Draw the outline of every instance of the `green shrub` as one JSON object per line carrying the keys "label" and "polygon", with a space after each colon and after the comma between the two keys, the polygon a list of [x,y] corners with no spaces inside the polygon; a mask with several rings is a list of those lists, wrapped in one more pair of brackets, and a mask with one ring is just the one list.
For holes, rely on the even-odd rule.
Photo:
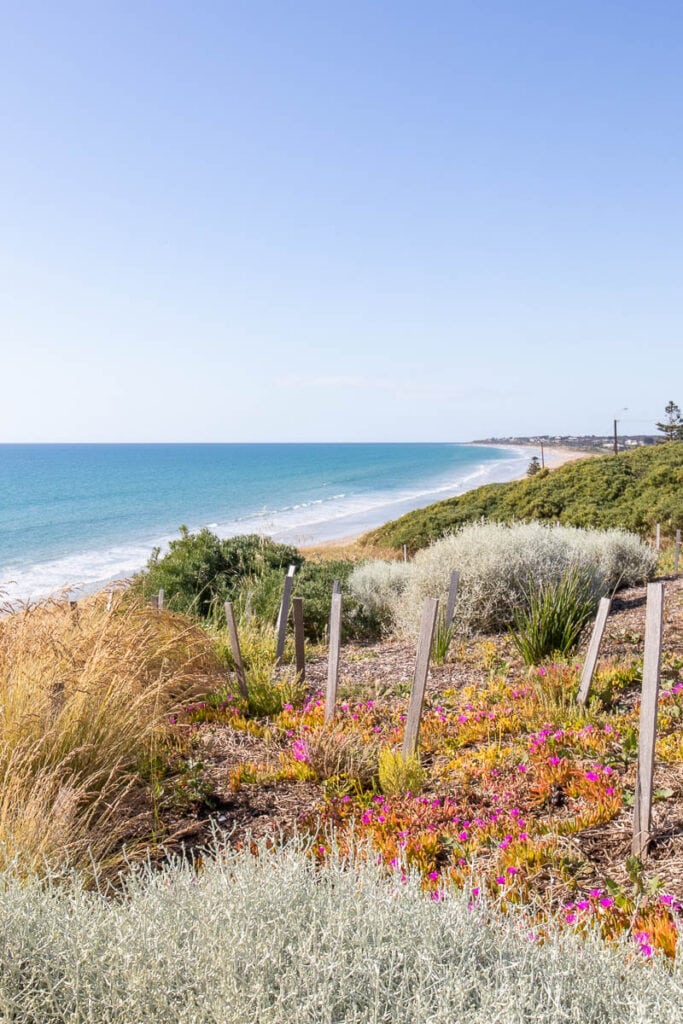
{"label": "green shrub", "polygon": [[[303,562],[295,575],[292,595],[304,598],[304,628],[307,639],[313,642],[319,642],[325,639],[328,629],[334,580],[340,581],[343,597],[342,634],[343,640],[372,638],[379,635],[382,626],[381,619],[372,609],[365,608],[349,589],[347,583],[356,563],[346,561]],[[251,605],[255,614],[264,622],[275,623],[281,602],[284,580],[283,572],[266,572],[258,581],[251,580],[243,586],[242,595],[248,585],[252,590]]]}
{"label": "green shrub", "polygon": [[484,519],[497,522],[530,521],[557,522],[569,526],[624,529],[643,535],[652,535],[656,523],[661,523],[665,534],[672,535],[677,528],[683,528],[683,442],[676,441],[619,454],[592,457],[571,462],[551,471],[543,470],[532,477],[508,483],[486,485],[460,495],[412,512],[369,533],[364,539],[373,544],[400,549],[404,543],[414,552],[466,524]]}
{"label": "green shrub", "polygon": [[565,658],[574,650],[585,625],[595,613],[599,595],[594,578],[579,569],[572,569],[558,581],[541,584],[529,593],[525,607],[519,609],[514,616],[513,642],[527,665],[536,665],[545,659],[556,655]]}
{"label": "green shrub", "polygon": [[180,527],[180,537],[171,541],[168,552],[162,556],[159,549],[155,550],[148,562],[146,570],[135,579],[135,588],[146,595],[164,589],[168,608],[204,617],[222,614],[222,604],[235,596],[246,581],[259,579],[273,570],[284,571],[289,564],[302,564],[302,557],[296,549],[257,535],[246,535],[222,540],[206,528],[193,534],[184,527]]}

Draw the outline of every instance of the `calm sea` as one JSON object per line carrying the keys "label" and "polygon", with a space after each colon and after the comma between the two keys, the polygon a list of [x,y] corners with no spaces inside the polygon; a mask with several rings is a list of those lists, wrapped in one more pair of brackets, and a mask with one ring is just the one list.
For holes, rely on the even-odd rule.
{"label": "calm sea", "polygon": [[507,480],[521,474],[529,456],[524,451],[451,444],[215,444],[0,445],[0,587],[9,597],[36,597],[68,585],[88,588],[142,568],[154,546],[167,544],[182,523],[193,529],[208,526],[222,536],[257,531],[298,545],[349,536],[416,508],[493,480]]}

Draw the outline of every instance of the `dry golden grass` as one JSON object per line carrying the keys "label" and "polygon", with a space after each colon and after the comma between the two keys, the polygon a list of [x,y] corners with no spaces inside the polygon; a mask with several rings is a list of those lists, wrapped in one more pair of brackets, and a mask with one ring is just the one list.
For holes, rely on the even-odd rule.
{"label": "dry golden grass", "polygon": [[28,870],[46,862],[81,866],[110,856],[128,824],[119,812],[124,799],[139,780],[138,769],[151,759],[170,715],[184,704],[218,686],[225,677],[206,633],[181,616],[155,612],[120,593],[113,596],[110,609],[106,594],[81,601],[74,613],[66,602],[53,602],[19,611],[0,620],[0,868],[12,859]]}

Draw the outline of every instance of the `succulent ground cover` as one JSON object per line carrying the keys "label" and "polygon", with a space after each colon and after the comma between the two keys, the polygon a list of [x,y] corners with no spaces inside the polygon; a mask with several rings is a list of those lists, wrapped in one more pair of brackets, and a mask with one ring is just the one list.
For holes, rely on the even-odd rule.
{"label": "succulent ground cover", "polygon": [[309,667],[309,689],[269,718],[251,718],[234,693],[225,691],[183,713],[174,724],[196,757],[214,805],[204,817],[233,830],[233,843],[245,845],[249,834],[272,837],[298,830],[315,837],[314,856],[322,864],[337,843],[344,851],[366,841],[388,871],[402,865],[419,870],[425,889],[438,901],[449,888],[468,888],[505,908],[529,905],[541,930],[551,918],[570,930],[585,931],[596,925],[608,940],[627,935],[638,955],[674,954],[683,900],[683,636],[681,582],[669,582],[657,753],[655,820],[657,837],[646,865],[630,857],[631,809],[635,779],[644,607],[643,589],[622,593],[613,615],[588,708],[575,705],[580,660],[525,668],[507,637],[455,643],[444,666],[433,668],[420,736],[421,770],[401,793],[388,786],[378,769],[382,751],[398,749],[403,733],[413,656],[411,647],[392,644],[345,648],[338,714],[332,726],[325,726],[321,682],[325,667],[323,655]]}

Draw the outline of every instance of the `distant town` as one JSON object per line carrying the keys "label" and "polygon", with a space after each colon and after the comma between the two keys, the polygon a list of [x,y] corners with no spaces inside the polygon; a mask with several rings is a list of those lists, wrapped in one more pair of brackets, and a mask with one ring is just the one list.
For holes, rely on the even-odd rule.
{"label": "distant town", "polygon": [[[532,436],[501,437],[476,440],[473,444],[484,444],[530,446],[563,447],[583,451],[614,451],[615,445],[615,435],[536,435]],[[662,440],[661,435],[641,435],[619,434],[617,438],[618,451],[625,450],[645,445],[652,445]]]}

